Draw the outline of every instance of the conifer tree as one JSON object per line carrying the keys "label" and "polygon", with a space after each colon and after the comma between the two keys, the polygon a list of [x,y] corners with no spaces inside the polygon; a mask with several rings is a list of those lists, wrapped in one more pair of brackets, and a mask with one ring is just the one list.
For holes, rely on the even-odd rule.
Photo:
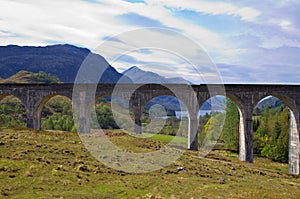
{"label": "conifer tree", "polygon": [[237,152],[239,145],[239,139],[238,141],[239,133],[239,113],[238,109],[236,105],[232,100],[228,99],[226,101],[226,116],[224,125],[223,130],[223,138],[225,143],[225,147],[229,149],[236,150]]}

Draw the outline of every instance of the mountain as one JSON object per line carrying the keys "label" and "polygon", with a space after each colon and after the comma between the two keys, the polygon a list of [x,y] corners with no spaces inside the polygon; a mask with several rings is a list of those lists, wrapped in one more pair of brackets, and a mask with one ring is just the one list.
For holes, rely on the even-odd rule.
{"label": "mountain", "polygon": [[[171,78],[167,78],[153,72],[147,71],[142,70],[136,66],[134,66],[121,73],[131,79],[133,83],[148,84],[152,84],[150,83],[159,84],[191,84],[190,82],[180,77]],[[168,114],[175,115],[174,111],[176,111],[180,110],[180,102],[175,98],[171,96],[159,96],[150,101],[145,108],[148,110],[151,106],[155,104],[159,104],[165,107],[165,108],[168,112]]]}
{"label": "mountain", "polygon": [[167,78],[162,76],[158,74],[153,72],[147,71],[142,70],[136,66],[134,66],[124,71],[122,74],[125,75],[131,79],[134,83],[149,84],[153,83],[160,84],[191,84],[191,83],[183,78],[179,77],[171,78]]}
{"label": "mountain", "polygon": [[258,108],[260,110],[265,110],[263,109],[267,106],[269,106],[270,109],[273,109],[280,106],[280,105],[284,104],[284,102],[277,98],[272,96],[265,98],[259,102],[255,108]]}
{"label": "mountain", "polygon": [[[42,47],[24,46],[11,45],[5,46],[0,46],[0,78],[7,78],[23,70],[30,72],[37,73],[41,71],[51,74],[59,78],[62,82],[69,83],[74,82],[78,71],[82,63],[88,55],[90,59],[92,67],[85,77],[88,82],[90,78],[90,75],[94,75],[99,73],[99,68],[101,71],[106,65],[107,67],[99,81],[101,83],[116,83],[123,75],[119,73],[112,67],[108,63],[103,57],[97,54],[91,53],[91,51],[85,48],[81,48],[71,45],[65,44],[63,45],[55,45]],[[127,78],[126,81],[131,82]]]}

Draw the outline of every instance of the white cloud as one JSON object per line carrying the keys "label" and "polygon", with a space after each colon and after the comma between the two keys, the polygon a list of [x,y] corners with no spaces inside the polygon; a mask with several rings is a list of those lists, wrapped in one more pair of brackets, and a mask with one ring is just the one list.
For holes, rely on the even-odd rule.
{"label": "white cloud", "polygon": [[[297,21],[290,17],[287,9],[280,13],[279,7],[285,7],[298,2],[295,0],[283,0],[271,6],[270,2],[264,3],[257,1],[253,3],[249,1],[230,2],[195,0],[182,1],[168,0],[145,0],[147,3],[131,3],[120,0],[104,0],[99,3],[92,3],[88,1],[74,0],[47,1],[31,0],[24,1],[20,0],[2,0],[0,10],[0,45],[14,44],[25,45],[46,45],[50,43],[68,43],[87,47],[94,50],[103,42],[103,37],[114,36],[127,31],[134,30],[139,27],[135,23],[126,24],[117,17],[131,13],[148,18],[165,26],[179,30],[181,33],[206,49],[217,63],[242,64],[249,66],[253,63],[259,66],[274,59],[278,62],[290,62],[297,59],[293,53],[288,60],[278,58],[284,54],[292,54],[289,52],[285,53],[281,50],[274,58],[269,56],[267,51],[256,50],[260,48],[271,50],[286,46],[300,48],[300,33],[296,27]],[[183,20],[183,18],[174,17],[172,10],[167,8],[173,8],[181,10],[190,10],[207,15],[211,17],[223,15],[235,18],[243,27],[232,26],[231,35],[225,35],[221,30],[216,32]],[[185,65],[172,58],[167,58],[155,52],[152,56],[135,52],[131,54],[135,59],[173,65],[174,69],[179,70],[185,75],[189,74],[191,70],[186,70]],[[189,54],[189,58],[201,60],[201,55],[197,51],[198,47],[192,47],[182,44],[180,40],[168,40],[163,36],[159,36],[156,42],[164,42],[169,41],[169,46],[180,48],[182,54]],[[257,40],[250,39],[253,43],[242,45],[245,41],[229,40],[235,34],[242,34],[248,38],[256,36]],[[129,47],[119,45],[113,46],[102,56],[109,57],[114,51],[116,47],[125,50]],[[121,69],[125,62],[116,62]],[[222,23],[219,16],[217,23]],[[134,41],[131,45],[137,45]]]}
{"label": "white cloud", "polygon": [[231,15],[240,17],[242,20],[249,21],[255,21],[256,18],[260,15],[260,11],[257,10],[250,7],[239,7],[229,3],[220,2],[212,1],[214,2],[204,1],[194,0],[184,1],[164,0],[160,1],[154,0],[146,0],[147,3],[151,5],[156,5],[167,6],[180,9],[183,10],[191,10],[202,13],[216,15]]}
{"label": "white cloud", "polygon": [[293,40],[288,38],[277,36],[273,36],[269,38],[265,38],[262,42],[260,46],[260,47],[270,49],[274,49],[282,47],[296,47],[300,48],[300,42],[296,40]]}
{"label": "white cloud", "polygon": [[21,38],[8,38],[0,40],[1,44],[7,43],[20,42],[15,44],[28,45],[27,40],[34,40],[37,42],[44,43],[48,41],[55,41],[65,43],[70,43],[77,44],[91,48],[97,47],[96,46],[103,36],[115,34],[122,31],[124,27],[116,26],[116,22],[113,17],[121,12],[117,12],[111,7],[98,7],[88,2],[78,1],[70,3],[68,0],[64,0],[60,1],[28,1],[24,2],[18,1],[8,1],[1,4],[0,11],[0,30],[10,32],[17,34]]}
{"label": "white cloud", "polygon": [[287,29],[291,26],[291,22],[287,20],[283,20],[278,24],[280,25],[282,29]]}
{"label": "white cloud", "polygon": [[[122,24],[116,20],[116,16],[128,13],[135,13],[159,21],[166,26],[179,28],[183,32],[208,48],[219,48],[224,45],[218,34],[195,25],[189,24],[173,17],[171,13],[160,4],[153,4],[149,5],[138,3],[134,4],[119,0],[109,0],[105,1],[101,4],[97,4],[81,1],[72,1],[71,4],[69,0],[53,1],[39,1],[6,1],[1,4],[0,11],[0,30],[14,33],[24,38],[24,44],[27,44],[26,39],[36,40],[45,43],[45,40],[78,44],[91,48],[95,48],[100,39],[106,36],[111,36],[126,31],[137,28],[133,25]],[[0,41],[1,44],[19,41],[23,39],[7,38],[5,40]]]}
{"label": "white cloud", "polygon": [[[191,79],[195,79],[196,82],[199,82],[201,78],[198,74],[210,74],[210,80],[213,76],[211,74],[217,71],[215,67],[206,53],[196,43],[180,34],[169,30],[155,29],[137,29],[137,30],[119,35],[111,41],[107,41],[96,50],[100,54],[105,54],[108,61],[113,65],[124,70],[124,66],[129,67],[136,65],[145,70],[149,70],[170,77],[188,77]],[[145,54],[141,49],[147,49]],[[217,79],[213,80],[217,83]]]}

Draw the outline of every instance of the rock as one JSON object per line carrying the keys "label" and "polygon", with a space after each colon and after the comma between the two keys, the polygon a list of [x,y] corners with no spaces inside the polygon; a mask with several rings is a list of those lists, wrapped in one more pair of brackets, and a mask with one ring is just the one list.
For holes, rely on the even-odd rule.
{"label": "rock", "polygon": [[35,159],[39,162],[44,162],[44,159],[40,157],[39,157]]}
{"label": "rock", "polygon": [[65,171],[65,168],[64,170],[63,165],[59,165],[56,170]]}
{"label": "rock", "polygon": [[224,178],[220,178],[220,184],[225,184],[226,183],[226,179]]}
{"label": "rock", "polygon": [[229,168],[232,170],[237,170],[232,166]]}
{"label": "rock", "polygon": [[3,146],[5,144],[2,142],[0,142],[0,146]]}
{"label": "rock", "polygon": [[79,179],[82,179],[82,176],[78,174],[78,175],[75,176]]}
{"label": "rock", "polygon": [[166,174],[168,174],[175,173],[173,172],[169,170],[168,169],[165,173]]}
{"label": "rock", "polygon": [[170,174],[171,173],[175,174],[179,174],[180,172],[188,170],[184,167],[178,167],[177,169],[172,171],[168,170],[164,173],[166,174]]}
{"label": "rock", "polygon": [[186,171],[187,169],[184,167],[178,167],[177,170],[178,172],[182,171]]}
{"label": "rock", "polygon": [[88,172],[89,172],[89,170],[87,166],[85,165],[80,165],[78,168],[79,171]]}
{"label": "rock", "polygon": [[71,151],[67,149],[63,151],[63,152],[67,154],[71,153]]}
{"label": "rock", "polygon": [[33,177],[33,175],[30,171],[26,171],[24,174],[24,176],[29,177]]}

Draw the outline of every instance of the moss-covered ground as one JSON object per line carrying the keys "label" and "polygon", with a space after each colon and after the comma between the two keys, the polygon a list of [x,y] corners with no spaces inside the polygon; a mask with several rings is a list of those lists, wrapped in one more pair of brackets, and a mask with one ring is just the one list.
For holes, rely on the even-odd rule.
{"label": "moss-covered ground", "polygon": [[[238,161],[237,154],[225,151],[213,151],[205,158],[199,158],[196,151],[187,151],[177,160],[167,167],[148,173],[127,173],[111,169],[95,159],[85,148],[76,133],[47,131],[33,131],[25,129],[1,129],[0,134],[0,198],[196,198],[300,198],[300,180],[298,176],[288,175],[287,164],[276,163],[263,158],[256,158],[253,164]],[[168,139],[160,136],[146,139],[132,137],[128,135],[107,131],[106,134],[110,136],[111,141],[123,148],[136,151],[148,149],[155,150],[165,143]],[[183,167],[187,170],[178,171],[178,167]]]}

